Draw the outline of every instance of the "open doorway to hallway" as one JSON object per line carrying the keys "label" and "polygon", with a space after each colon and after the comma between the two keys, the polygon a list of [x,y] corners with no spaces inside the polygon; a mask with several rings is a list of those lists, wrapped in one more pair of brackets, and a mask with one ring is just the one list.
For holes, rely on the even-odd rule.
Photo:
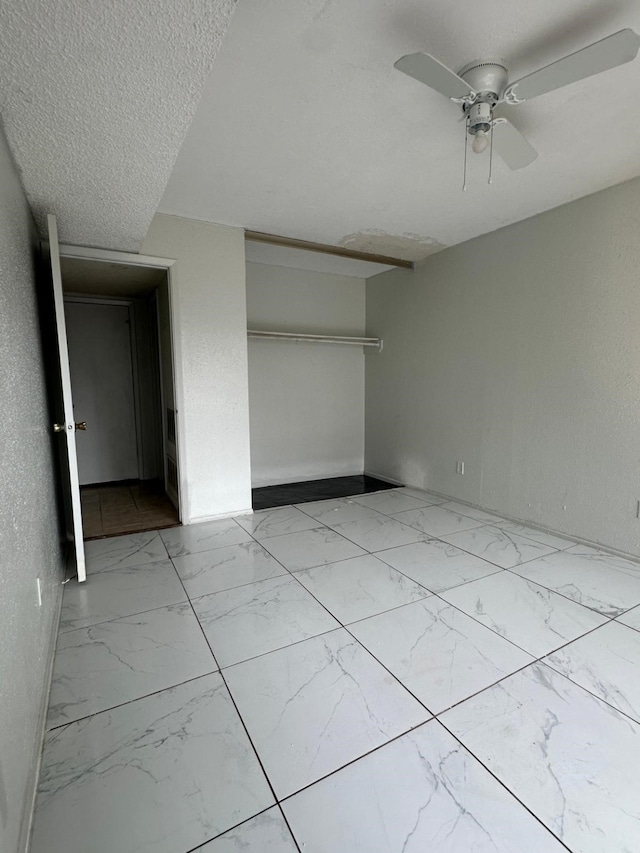
{"label": "open doorway to hallway", "polygon": [[87,539],[173,526],[180,523],[177,481],[177,463],[169,284],[166,270],[116,262],[63,256],[61,262],[74,414],[78,430],[76,434],[83,523],[83,537]]}

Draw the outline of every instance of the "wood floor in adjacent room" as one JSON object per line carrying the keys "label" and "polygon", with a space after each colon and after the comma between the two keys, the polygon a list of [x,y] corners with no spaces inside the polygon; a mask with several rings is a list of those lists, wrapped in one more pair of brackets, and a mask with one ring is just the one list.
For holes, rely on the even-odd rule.
{"label": "wood floor in adjacent room", "polygon": [[162,483],[158,481],[132,481],[124,483],[110,483],[81,487],[81,494],[83,529],[84,538],[89,539],[170,527],[179,524],[178,513],[164,492]]}

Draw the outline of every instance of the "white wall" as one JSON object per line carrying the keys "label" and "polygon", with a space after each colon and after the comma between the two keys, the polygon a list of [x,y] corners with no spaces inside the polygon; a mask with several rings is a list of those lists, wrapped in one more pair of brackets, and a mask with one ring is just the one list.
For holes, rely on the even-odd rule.
{"label": "white wall", "polygon": [[[254,486],[301,481],[362,473],[364,461],[364,380],[365,358],[361,347],[251,340],[249,344],[249,380],[252,480]],[[249,327],[254,329],[363,336],[365,323],[365,280],[357,278],[255,263],[247,263],[247,310]]]}
{"label": "white wall", "polygon": [[[33,258],[38,244],[31,214],[0,129],[0,400],[3,416],[0,444],[0,655],[0,850],[4,853],[24,852],[40,752],[50,664],[62,591],[63,568],[56,505],[56,477],[52,451],[52,426],[47,404],[40,339]],[[43,605],[38,607],[36,578],[42,581]]]}
{"label": "white wall", "polygon": [[[85,294],[82,282],[74,283],[73,296],[65,296],[65,313],[75,411],[78,419],[91,421],[88,431],[76,433],[80,483],[84,485],[101,480],[106,482],[121,479],[161,479],[163,475],[162,440],[162,414],[160,402],[160,368],[156,303],[154,294],[128,298],[105,295],[98,296],[99,290]],[[121,359],[100,359],[90,352],[101,342],[104,335],[96,335],[89,319],[101,330],[103,325],[94,314],[103,315],[107,323],[111,310],[128,311],[121,303],[114,309],[114,302],[130,301],[132,318],[131,353],[128,340],[123,345],[128,354],[124,365]],[[131,399],[118,409],[125,412],[124,431],[111,428],[104,434],[109,418],[103,421],[104,412],[96,413],[95,409],[105,403],[103,390],[96,398],[93,392],[94,386],[109,388],[110,383],[123,384],[117,374],[118,369],[131,377],[135,365],[136,379],[133,391],[138,397],[137,409],[131,422]],[[137,445],[134,449],[135,461],[131,461],[131,438]],[[93,318],[84,317],[84,311],[90,307]],[[126,460],[127,471],[122,471],[123,454]],[[107,382],[98,380],[101,374],[106,374]],[[109,406],[113,401],[113,394],[107,394]],[[168,286],[163,282],[159,287],[166,292]],[[96,433],[97,423],[104,428]],[[139,420],[136,430],[136,414]]]}
{"label": "white wall", "polygon": [[185,512],[179,505],[179,496],[176,491],[168,466],[169,459],[178,467],[178,452],[174,437],[169,432],[168,410],[176,411],[173,359],[170,299],[168,277],[157,288],[158,336],[160,367],[160,393],[161,427],[163,443],[163,452],[166,457],[162,461],[162,468],[165,481],[165,491],[180,513],[181,519],[186,522]]}
{"label": "white wall", "polygon": [[177,259],[171,270],[171,295],[176,374],[178,422],[183,505],[181,509],[183,522],[188,523],[219,515],[247,510],[251,507],[248,399],[244,235],[243,230],[157,213],[141,248],[143,254]]}
{"label": "white wall", "polygon": [[[419,487],[426,487],[522,519],[640,556],[640,523],[635,514],[640,493],[640,180],[633,180],[434,255],[416,272],[394,271],[370,279],[367,286],[367,333],[384,337],[384,353],[367,361],[366,434],[366,470]],[[455,475],[456,459],[465,462],[465,476]]]}
{"label": "white wall", "polygon": [[88,429],[77,433],[78,472],[81,485],[111,482],[138,478],[140,448],[136,432],[130,318],[129,306],[111,302],[85,302],[66,297],[64,304],[75,417],[88,423]]}
{"label": "white wall", "polygon": [[160,366],[158,340],[158,319],[156,311],[156,300],[149,296],[133,299],[133,306],[135,337],[135,346],[134,357],[137,363],[140,426],[139,430],[140,446],[139,450],[142,469],[142,479],[163,479],[162,440],[162,414],[160,400]]}

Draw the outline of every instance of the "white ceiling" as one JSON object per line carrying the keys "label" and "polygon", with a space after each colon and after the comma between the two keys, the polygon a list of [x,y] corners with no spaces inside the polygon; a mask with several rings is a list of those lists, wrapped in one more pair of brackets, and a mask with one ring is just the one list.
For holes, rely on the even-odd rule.
{"label": "white ceiling", "polygon": [[0,4],[0,115],[28,196],[40,224],[45,212],[56,212],[63,242],[137,251],[149,227],[234,8],[234,0],[27,0],[9,0]]}
{"label": "white ceiling", "polygon": [[164,212],[418,260],[431,252],[640,174],[640,60],[509,110],[509,115],[541,154],[526,170],[512,173],[496,160],[493,186],[486,185],[487,156],[470,155],[467,193],[461,193],[463,128],[454,104],[392,68],[402,54],[426,49],[456,70],[479,55],[505,57],[515,78],[627,25],[640,32],[640,4],[635,0],[399,0],[241,0],[228,27],[235,0],[107,0],[24,0],[0,4],[0,114],[35,215],[56,212],[63,242],[137,251],[157,206]]}
{"label": "white ceiling", "polygon": [[316,252],[250,241],[245,242],[245,256],[247,262],[286,267],[360,278],[365,279],[393,268],[385,265]]}
{"label": "white ceiling", "polygon": [[426,50],[456,70],[477,57],[504,56],[516,78],[626,26],[640,32],[640,4],[632,0],[411,0],[303,0],[240,0],[159,208],[164,212],[300,238],[419,258],[444,245],[451,245],[640,174],[640,60],[511,109],[508,115],[538,149],[540,157],[527,169],[512,173],[499,161],[494,161],[494,183],[486,185],[487,156],[470,155],[467,193],[461,193],[464,130],[455,104],[393,69],[393,62],[403,54]]}

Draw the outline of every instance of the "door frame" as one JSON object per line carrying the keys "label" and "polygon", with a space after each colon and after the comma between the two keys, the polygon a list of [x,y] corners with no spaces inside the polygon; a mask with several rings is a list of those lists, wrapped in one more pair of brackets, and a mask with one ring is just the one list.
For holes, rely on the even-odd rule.
{"label": "door frame", "polygon": [[[164,258],[98,248],[78,246],[70,244],[60,244],[60,257],[151,268],[161,270],[166,272],[169,300],[169,313],[171,353],[175,406],[176,432],[176,449],[178,473],[178,505],[179,520],[183,518],[188,499],[187,486],[184,475],[186,468],[184,461],[184,392],[182,380],[182,367],[183,361],[179,338],[174,334],[179,313],[172,268],[177,259]],[[162,410],[163,462],[166,489],[166,430],[165,426],[166,412]]]}
{"label": "door frame", "polygon": [[141,406],[139,369],[133,298],[117,297],[104,297],[85,295],[81,293],[70,292],[64,294],[64,302],[125,307],[128,309],[129,335],[131,362],[131,369],[133,392],[133,402],[136,443],[136,455],[138,475],[138,479],[144,479]]}

